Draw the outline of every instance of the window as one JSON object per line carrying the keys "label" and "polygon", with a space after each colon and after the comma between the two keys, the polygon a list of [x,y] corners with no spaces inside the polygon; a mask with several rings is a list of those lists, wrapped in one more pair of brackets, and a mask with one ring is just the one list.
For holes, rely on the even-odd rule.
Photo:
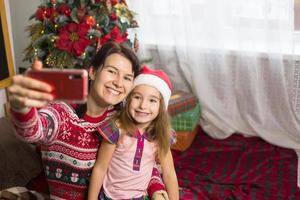
{"label": "window", "polygon": [[300,0],[210,0],[188,0],[184,1],[180,0],[165,0],[161,2],[157,0],[140,3],[136,10],[134,9],[139,15],[141,41],[147,44],[174,45],[178,46],[185,45],[197,48],[220,49],[225,49],[237,51],[246,51],[291,54],[295,53],[295,49],[299,46],[299,55],[300,53]]}

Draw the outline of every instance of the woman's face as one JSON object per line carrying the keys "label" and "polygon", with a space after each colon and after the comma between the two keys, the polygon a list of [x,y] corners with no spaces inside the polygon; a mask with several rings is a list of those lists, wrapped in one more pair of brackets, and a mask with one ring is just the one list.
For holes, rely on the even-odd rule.
{"label": "woman's face", "polygon": [[128,94],[132,90],[134,75],[131,62],[125,57],[119,54],[115,53],[107,57],[104,63],[104,65],[97,70],[91,70],[89,75],[93,83],[90,91],[92,96],[97,104],[98,104],[102,107],[106,107],[111,105],[115,105],[121,102]]}

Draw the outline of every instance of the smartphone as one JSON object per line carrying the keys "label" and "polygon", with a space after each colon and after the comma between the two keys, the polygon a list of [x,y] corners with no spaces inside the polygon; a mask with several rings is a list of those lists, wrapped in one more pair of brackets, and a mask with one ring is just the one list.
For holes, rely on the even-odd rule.
{"label": "smartphone", "polygon": [[31,70],[27,71],[27,75],[30,77],[47,83],[53,87],[52,95],[53,95],[55,100],[61,100],[68,101],[72,103],[82,103],[86,102],[88,91],[88,74],[86,70],[82,69],[43,69],[41,70]]}

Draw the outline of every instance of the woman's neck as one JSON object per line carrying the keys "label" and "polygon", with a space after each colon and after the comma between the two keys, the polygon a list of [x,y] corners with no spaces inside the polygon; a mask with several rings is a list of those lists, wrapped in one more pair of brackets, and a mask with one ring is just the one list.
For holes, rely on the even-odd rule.
{"label": "woman's neck", "polygon": [[96,117],[101,115],[107,110],[108,106],[102,106],[96,103],[94,99],[90,96],[88,96],[87,101],[87,109],[86,114],[92,117]]}

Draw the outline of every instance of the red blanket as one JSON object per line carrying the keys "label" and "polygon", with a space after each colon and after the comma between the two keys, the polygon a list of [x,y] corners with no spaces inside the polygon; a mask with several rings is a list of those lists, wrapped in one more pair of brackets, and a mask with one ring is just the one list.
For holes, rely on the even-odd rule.
{"label": "red blanket", "polygon": [[219,140],[213,139],[200,130],[192,145],[187,151],[183,152],[173,151],[175,165],[178,177],[179,185],[181,189],[180,194],[181,199],[187,200],[191,199],[218,200],[259,200],[263,199],[270,200],[300,199],[300,190],[297,186],[297,158],[296,154],[293,150],[278,147],[270,144],[257,137],[246,138],[239,134],[235,134],[224,140]]}

